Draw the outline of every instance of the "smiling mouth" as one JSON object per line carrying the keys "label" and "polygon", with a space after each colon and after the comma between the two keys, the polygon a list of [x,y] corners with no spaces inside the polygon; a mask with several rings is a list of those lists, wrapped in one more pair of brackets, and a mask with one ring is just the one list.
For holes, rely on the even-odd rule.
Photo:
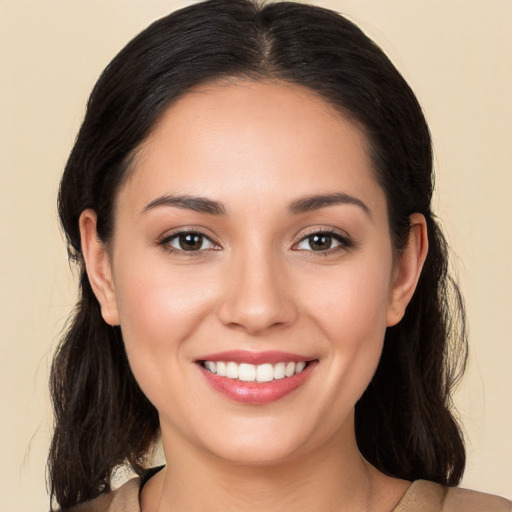
{"label": "smiling mouth", "polygon": [[256,365],[248,363],[239,363],[232,361],[218,361],[202,360],[198,362],[204,369],[213,374],[230,379],[242,382],[267,383],[272,381],[290,378],[303,372],[313,361],[283,361],[272,364],[267,363]]}
{"label": "smiling mouth", "polygon": [[309,359],[301,355],[276,351],[256,352],[234,350],[215,354],[206,355],[196,361],[206,381],[213,389],[230,399],[244,404],[257,405],[264,405],[281,399],[298,389],[309,380],[319,362],[319,359]]}

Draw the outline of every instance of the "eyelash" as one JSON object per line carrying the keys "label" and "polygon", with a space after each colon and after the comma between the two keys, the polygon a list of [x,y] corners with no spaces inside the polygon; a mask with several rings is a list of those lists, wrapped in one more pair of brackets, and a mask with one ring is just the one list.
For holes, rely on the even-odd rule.
{"label": "eyelash", "polygon": [[218,248],[220,246],[210,237],[200,231],[196,229],[182,229],[178,231],[165,236],[158,241],[157,245],[162,247],[170,253],[177,253],[185,255],[191,257],[202,255],[206,252],[215,251],[220,249],[216,248],[203,249],[195,251],[189,251],[173,247],[169,244],[173,241],[179,239],[180,236],[187,235],[196,235],[201,236],[204,244],[205,239]]}
{"label": "eyelash", "polygon": [[[157,241],[157,245],[162,247],[170,253],[177,253],[191,257],[203,255],[207,252],[215,251],[219,250],[219,245],[210,237],[198,230],[192,229],[184,229],[170,234]],[[347,236],[333,230],[321,229],[315,229],[304,234],[298,242],[293,245],[292,249],[298,251],[303,251],[313,253],[322,256],[327,256],[339,251],[348,249],[354,246],[354,242]],[[189,251],[173,247],[169,244],[183,235],[189,234],[201,236],[204,244],[205,239],[218,248],[200,249],[196,251],[193,250]],[[314,235],[319,235],[328,236],[340,244],[338,246],[324,250],[314,251],[315,250],[293,249]]]}
{"label": "eyelash", "polygon": [[337,231],[328,229],[312,229],[312,230],[304,234],[299,241],[293,247],[297,246],[311,237],[315,235],[327,236],[339,243],[339,245],[335,247],[320,251],[308,250],[306,252],[314,253],[315,255],[324,256],[328,256],[339,251],[346,250],[354,246],[354,242],[346,235],[342,234]]}

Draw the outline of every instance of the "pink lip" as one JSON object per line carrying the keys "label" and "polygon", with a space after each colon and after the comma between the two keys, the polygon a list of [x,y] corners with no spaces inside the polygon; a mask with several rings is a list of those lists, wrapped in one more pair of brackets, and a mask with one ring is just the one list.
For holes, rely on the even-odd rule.
{"label": "pink lip", "polygon": [[232,350],[213,354],[210,354],[197,358],[197,361],[221,361],[228,362],[245,363],[257,365],[267,363],[274,364],[280,362],[287,362],[310,361],[316,359],[312,357],[307,357],[297,354],[279,351],[266,351],[258,352],[243,350]]}
{"label": "pink lip", "polygon": [[[207,382],[217,391],[227,397],[237,402],[248,404],[265,404],[276,401],[291,393],[302,385],[310,376],[317,364],[317,361],[313,361],[300,373],[293,376],[262,383],[254,382],[245,382],[235,379],[220,376],[209,371],[202,366],[198,365]],[[208,357],[208,360],[215,360]],[[234,359],[228,359],[230,362]]]}

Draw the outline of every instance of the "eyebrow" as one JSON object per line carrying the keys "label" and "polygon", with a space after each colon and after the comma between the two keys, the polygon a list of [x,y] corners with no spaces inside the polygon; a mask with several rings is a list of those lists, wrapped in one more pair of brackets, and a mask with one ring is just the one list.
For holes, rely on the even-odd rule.
{"label": "eyebrow", "polygon": [[185,195],[163,195],[150,202],[142,211],[141,214],[160,206],[171,206],[184,209],[192,210],[201,213],[216,215],[225,215],[226,213],[225,207],[219,202],[207,198]]}
{"label": "eyebrow", "polygon": [[330,206],[340,205],[341,204],[354,205],[360,207],[371,219],[372,217],[370,208],[365,203],[359,199],[350,195],[343,193],[329,193],[309,196],[295,200],[289,205],[288,210],[290,214],[300,214]]}
{"label": "eyebrow", "polygon": [[[168,206],[191,210],[196,212],[217,215],[226,215],[226,209],[221,202],[198,196],[182,195],[168,195],[166,194],[155,199],[145,206],[141,213],[145,213],[160,206]],[[371,211],[367,205],[359,199],[345,193],[330,193],[308,196],[292,201],[288,207],[288,214],[296,215],[323,208],[343,204],[354,205],[359,207],[372,219]]]}

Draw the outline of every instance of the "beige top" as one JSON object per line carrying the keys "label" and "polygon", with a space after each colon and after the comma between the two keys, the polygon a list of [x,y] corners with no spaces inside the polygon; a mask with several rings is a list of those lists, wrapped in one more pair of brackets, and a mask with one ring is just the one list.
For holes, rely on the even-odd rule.
{"label": "beige top", "polygon": [[[451,487],[446,487],[429,481],[419,480],[413,482],[393,512],[512,512],[512,502],[504,498],[475,491]],[[133,478],[127,482],[115,491],[101,496],[89,502],[81,504],[73,508],[73,512],[140,512],[139,497],[140,478]]]}

